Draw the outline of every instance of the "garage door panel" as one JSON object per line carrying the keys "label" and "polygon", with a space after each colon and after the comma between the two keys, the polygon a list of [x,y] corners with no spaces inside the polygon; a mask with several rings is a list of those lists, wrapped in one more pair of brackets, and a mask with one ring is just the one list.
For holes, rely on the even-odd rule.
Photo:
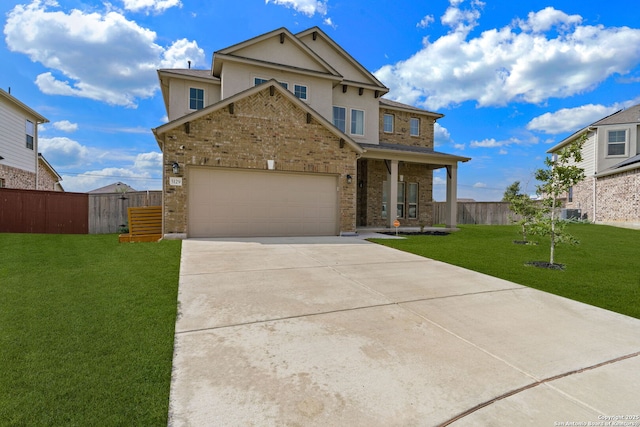
{"label": "garage door panel", "polygon": [[190,182],[188,197],[188,232],[190,237],[275,236],[319,235],[336,235],[338,230],[338,208],[337,177],[331,175],[309,174],[294,174],[275,172],[219,169],[211,168],[190,168],[189,173]]}

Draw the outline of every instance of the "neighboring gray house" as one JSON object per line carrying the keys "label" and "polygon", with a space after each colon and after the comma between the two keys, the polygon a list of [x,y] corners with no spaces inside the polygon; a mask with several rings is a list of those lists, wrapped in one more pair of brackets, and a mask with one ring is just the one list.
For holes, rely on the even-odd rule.
{"label": "neighboring gray house", "polygon": [[457,164],[470,159],[434,151],[434,123],[443,115],[382,98],[390,91],[368,71],[320,29],[315,27],[296,34],[281,28],[215,52],[210,70],[162,69],[158,73],[169,122],[153,130],[163,154],[163,233],[167,238],[235,236],[335,235],[352,233],[363,227],[392,228],[397,218],[403,226],[432,225],[432,199],[433,169],[447,169],[447,227],[456,227]]}
{"label": "neighboring gray house", "polygon": [[60,183],[61,177],[38,151],[38,124],[47,123],[47,119],[4,90],[0,89],[0,188],[7,188],[56,191],[63,191]]}
{"label": "neighboring gray house", "polygon": [[566,197],[566,208],[579,209],[582,217],[596,223],[636,228],[640,228],[640,144],[638,139],[640,124],[640,104],[612,114],[576,132],[550,149],[547,153],[554,153],[563,147],[586,134],[587,138],[582,150],[583,160],[579,165],[585,170],[586,179],[570,190]]}

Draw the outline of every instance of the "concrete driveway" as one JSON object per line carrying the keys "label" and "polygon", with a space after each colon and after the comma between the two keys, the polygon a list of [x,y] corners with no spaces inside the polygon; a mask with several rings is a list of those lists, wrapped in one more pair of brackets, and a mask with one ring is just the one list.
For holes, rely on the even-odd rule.
{"label": "concrete driveway", "polygon": [[171,426],[460,426],[533,425],[537,426],[582,425],[604,425],[618,415],[632,418],[617,420],[640,426],[640,321],[488,276],[353,238],[328,237],[320,238],[283,238],[187,240],[183,242],[179,291],[179,302],[169,414]]}

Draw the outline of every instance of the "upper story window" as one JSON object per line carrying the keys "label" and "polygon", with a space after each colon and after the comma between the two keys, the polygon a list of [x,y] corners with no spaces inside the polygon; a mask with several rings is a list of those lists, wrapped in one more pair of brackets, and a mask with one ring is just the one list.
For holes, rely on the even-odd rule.
{"label": "upper story window", "polygon": [[28,120],[26,120],[26,148],[33,150],[34,148],[34,140],[35,130],[34,123]]}
{"label": "upper story window", "polygon": [[418,118],[411,118],[410,121],[410,136],[419,136],[420,134],[420,119]]}
{"label": "upper story window", "polygon": [[364,110],[351,109],[351,134],[358,135],[364,135]]}
{"label": "upper story window", "polygon": [[301,85],[296,85],[298,84],[294,85],[294,95],[298,98],[302,100],[307,100],[308,98],[307,90],[307,86]]}
{"label": "upper story window", "polygon": [[262,78],[255,77],[257,78],[254,78],[254,86],[261,85],[259,84],[265,83],[269,80]]}
{"label": "upper story window", "polygon": [[390,114],[384,114],[383,119],[383,131],[386,133],[393,133],[394,129],[394,116]]}
{"label": "upper story window", "polygon": [[198,110],[204,108],[204,90],[196,88],[190,88],[189,101],[189,108],[192,110]]}
{"label": "upper story window", "polygon": [[346,108],[337,106],[333,106],[333,124],[339,129],[343,132],[346,132]]}
{"label": "upper story window", "polygon": [[626,130],[616,130],[614,131],[608,131],[607,151],[607,155],[611,156],[624,155],[626,154]]}
{"label": "upper story window", "polygon": [[288,89],[288,83],[284,82],[279,82],[279,83],[284,89]]}

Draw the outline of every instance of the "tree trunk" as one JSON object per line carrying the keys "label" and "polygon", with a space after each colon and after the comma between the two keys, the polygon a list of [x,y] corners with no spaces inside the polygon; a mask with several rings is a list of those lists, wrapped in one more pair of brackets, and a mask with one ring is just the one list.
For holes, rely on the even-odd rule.
{"label": "tree trunk", "polygon": [[554,263],[554,256],[556,239],[555,230],[555,215],[556,201],[556,197],[554,193],[552,202],[551,217],[551,232],[550,259],[550,264],[553,265]]}

